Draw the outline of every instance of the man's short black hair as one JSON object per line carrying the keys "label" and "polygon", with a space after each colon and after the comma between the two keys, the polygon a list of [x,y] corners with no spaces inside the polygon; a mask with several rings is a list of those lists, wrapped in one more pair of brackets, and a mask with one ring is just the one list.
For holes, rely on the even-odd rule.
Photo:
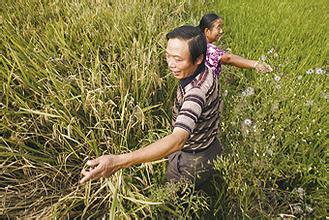
{"label": "man's short black hair", "polygon": [[203,55],[203,62],[201,63],[204,63],[206,57],[207,43],[205,35],[202,32],[198,27],[196,27],[189,25],[183,25],[185,26],[178,27],[173,30],[166,35],[167,40],[178,38],[176,39],[186,40],[188,44],[191,60],[193,64],[195,63],[200,55]]}

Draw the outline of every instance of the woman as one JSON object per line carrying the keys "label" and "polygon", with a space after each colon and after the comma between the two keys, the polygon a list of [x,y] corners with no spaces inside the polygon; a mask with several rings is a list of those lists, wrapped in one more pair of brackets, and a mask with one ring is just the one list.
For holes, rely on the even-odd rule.
{"label": "woman", "polygon": [[199,26],[200,30],[205,34],[207,41],[207,48],[206,65],[217,75],[219,75],[221,71],[221,64],[227,64],[242,68],[256,69],[256,71],[262,73],[271,72],[272,68],[268,65],[254,60],[250,60],[233,54],[227,53],[217,47],[212,43],[220,39],[224,32],[222,31],[223,19],[215,13],[210,13],[205,15],[204,15],[200,21]]}

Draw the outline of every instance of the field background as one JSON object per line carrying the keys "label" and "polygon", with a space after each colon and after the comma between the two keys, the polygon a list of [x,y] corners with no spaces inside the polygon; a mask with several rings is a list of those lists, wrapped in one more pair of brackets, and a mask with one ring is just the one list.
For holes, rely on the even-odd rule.
{"label": "field background", "polygon": [[204,216],[204,210],[209,209],[210,200],[192,191],[181,197],[176,197],[177,185],[164,185],[165,160],[132,167],[118,172],[111,178],[92,182],[82,186],[78,184],[79,174],[86,160],[107,153],[127,152],[144,146],[170,132],[170,108],[177,83],[169,73],[164,58],[165,34],[175,27],[185,24],[196,25],[203,14],[213,11],[223,16],[225,36],[217,44],[224,49],[245,57],[262,60],[270,64],[275,70],[269,74],[259,74],[254,71],[224,66],[221,79],[224,106],[222,117],[220,137],[226,153],[216,161],[216,168],[222,179],[218,184],[211,212],[217,217],[236,218],[259,218],[328,217],[328,134],[329,116],[328,112],[329,5],[327,0],[278,0],[272,1],[258,0],[250,1],[142,0],[115,1],[93,0],[69,1],[2,0],[0,11],[1,134],[0,145],[0,218],[103,218],[117,219],[150,217],[154,218]]}

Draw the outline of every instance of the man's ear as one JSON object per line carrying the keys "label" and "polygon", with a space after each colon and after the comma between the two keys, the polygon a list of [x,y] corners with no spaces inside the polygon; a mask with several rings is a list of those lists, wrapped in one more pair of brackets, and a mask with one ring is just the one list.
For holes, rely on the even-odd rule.
{"label": "man's ear", "polygon": [[198,65],[199,65],[203,62],[204,58],[204,55],[202,54],[197,58],[196,63]]}

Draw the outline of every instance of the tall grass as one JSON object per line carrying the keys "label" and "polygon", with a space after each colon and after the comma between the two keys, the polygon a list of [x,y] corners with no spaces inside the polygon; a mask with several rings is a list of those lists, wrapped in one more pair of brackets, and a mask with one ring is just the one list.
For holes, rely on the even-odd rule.
{"label": "tall grass", "polygon": [[224,18],[226,35],[221,45],[225,48],[230,48],[233,53],[249,57],[259,58],[272,65],[276,69],[273,73],[265,75],[258,74],[247,70],[243,71],[229,68],[223,71],[222,88],[227,95],[224,99],[225,107],[223,114],[221,138],[228,153],[217,161],[217,167],[226,180],[227,188],[226,206],[216,207],[227,215],[234,215],[254,218],[295,216],[296,217],[327,217],[328,203],[328,164],[327,160],[328,152],[328,74],[329,42],[326,37],[329,32],[329,17],[326,12],[329,6],[326,1],[274,1],[270,2],[258,1],[221,1],[218,5],[219,12]]}
{"label": "tall grass", "polygon": [[78,186],[80,170],[87,159],[106,153],[117,153],[126,152],[143,146],[168,133],[170,128],[167,108],[170,104],[174,85],[163,87],[173,80],[168,77],[163,56],[164,36],[167,31],[178,25],[186,22],[190,16],[187,12],[192,8],[193,1],[114,1],[28,1],[4,1],[1,10],[1,107],[2,111],[1,132],[1,196],[3,200],[1,206],[1,216],[6,217],[22,216],[38,218],[43,217],[99,217],[120,218],[152,216],[153,209],[172,210],[178,215],[175,207],[167,208],[166,201],[173,198],[172,193],[150,199],[151,194],[157,195],[157,184],[162,184],[165,162],[144,165],[121,171],[112,178],[84,186]]}
{"label": "tall grass", "polygon": [[[328,123],[328,39],[328,7],[325,1],[275,1],[266,3],[262,1],[247,2],[243,1],[168,1],[135,0],[125,1],[18,1],[4,0],[0,9],[0,49],[1,97],[0,194],[2,201],[0,208],[0,217],[55,218],[108,218],[112,219],[133,218],[164,218],[169,215],[187,218],[193,213],[197,216],[209,207],[208,200],[189,188],[190,192],[181,198],[175,193],[185,186],[175,185],[164,185],[165,160],[145,164],[120,171],[111,178],[89,183],[84,186],[78,185],[79,173],[86,160],[103,154],[127,152],[144,146],[170,132],[170,109],[176,84],[167,69],[163,54],[165,43],[165,34],[174,27],[188,23],[196,24],[202,14],[212,9],[224,16],[226,37],[218,44],[236,54],[256,58],[266,55],[266,59],[275,69],[274,74],[260,75],[251,71],[224,68],[221,81],[225,106],[222,118],[221,139],[225,148],[225,154],[217,160],[216,167],[224,179],[217,187],[215,211],[218,216],[242,218],[289,216],[323,217],[328,215],[327,185]],[[310,69],[315,71],[311,74],[305,74]],[[316,75],[317,68],[324,71]],[[321,24],[316,16],[323,18]]]}

